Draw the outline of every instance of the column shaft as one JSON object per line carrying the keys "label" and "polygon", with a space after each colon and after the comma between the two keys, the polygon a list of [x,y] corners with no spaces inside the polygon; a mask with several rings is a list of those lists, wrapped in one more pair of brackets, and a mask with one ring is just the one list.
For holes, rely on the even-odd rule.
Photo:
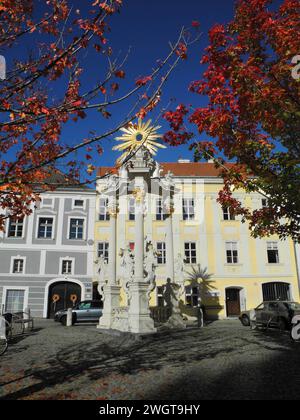
{"label": "column shaft", "polygon": [[109,243],[109,262],[108,279],[108,283],[111,284],[116,284],[116,252],[117,248],[116,243],[117,238],[116,237],[116,231],[117,219],[116,214],[111,214],[110,217],[110,222]]}
{"label": "column shaft", "polygon": [[135,228],[135,248],[134,252],[135,258],[135,264],[134,268],[135,272],[135,282],[143,281],[144,277],[144,224],[143,207],[142,203],[136,203]]}
{"label": "column shaft", "polygon": [[166,223],[166,259],[167,277],[174,281],[174,255],[173,234],[173,228],[172,213],[171,213],[167,216]]}

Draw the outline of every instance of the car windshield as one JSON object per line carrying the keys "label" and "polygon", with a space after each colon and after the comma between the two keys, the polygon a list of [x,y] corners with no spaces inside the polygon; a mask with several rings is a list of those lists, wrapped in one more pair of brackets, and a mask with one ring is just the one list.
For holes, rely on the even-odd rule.
{"label": "car windshield", "polygon": [[91,307],[91,302],[81,302],[79,305],[79,309],[81,310],[90,309]]}
{"label": "car windshield", "polygon": [[290,303],[285,303],[286,307],[287,305],[289,309],[296,310],[300,310],[300,304],[296,302],[288,302]]}
{"label": "car windshield", "polygon": [[265,309],[266,305],[267,304],[263,303],[259,305],[256,309],[257,310],[261,310]]}

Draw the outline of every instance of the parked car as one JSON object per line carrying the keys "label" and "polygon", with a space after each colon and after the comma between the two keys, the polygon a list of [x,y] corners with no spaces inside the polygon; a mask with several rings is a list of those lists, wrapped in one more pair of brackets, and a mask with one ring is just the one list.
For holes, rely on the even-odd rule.
{"label": "parked car", "polygon": [[[73,307],[72,312],[72,320],[73,324],[79,322],[97,322],[102,315],[102,310],[103,306],[101,301],[91,300],[86,300],[79,303]],[[66,326],[67,318],[67,309],[63,309],[65,310],[60,310],[56,312],[54,317],[54,321],[63,323],[61,324]]]}
{"label": "parked car", "polygon": [[257,326],[274,327],[278,328],[282,330],[289,329],[291,328],[291,322],[292,318],[296,315],[300,315],[300,304],[296,302],[284,301],[268,301],[262,303],[254,309],[249,311],[243,311],[239,318],[241,322],[244,326],[248,326],[252,323]]}

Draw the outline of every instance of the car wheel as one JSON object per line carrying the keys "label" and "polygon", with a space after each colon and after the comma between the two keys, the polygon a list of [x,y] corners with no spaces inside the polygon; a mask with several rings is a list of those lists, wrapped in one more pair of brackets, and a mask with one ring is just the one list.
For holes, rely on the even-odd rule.
{"label": "car wheel", "polygon": [[60,321],[63,326],[66,326],[67,320],[67,316],[65,315],[61,317]]}
{"label": "car wheel", "polygon": [[278,327],[280,331],[285,331],[287,326],[286,321],[282,318],[281,317],[278,321]]}
{"label": "car wheel", "polygon": [[250,320],[248,316],[247,315],[243,315],[241,321],[242,325],[245,326],[250,326]]}

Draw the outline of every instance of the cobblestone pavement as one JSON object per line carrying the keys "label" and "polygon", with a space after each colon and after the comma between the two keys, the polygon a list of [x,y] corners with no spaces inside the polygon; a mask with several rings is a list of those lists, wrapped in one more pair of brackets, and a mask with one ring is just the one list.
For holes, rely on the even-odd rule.
{"label": "cobblestone pavement", "polygon": [[210,324],[201,329],[191,329],[181,332],[172,332],[136,340],[130,336],[112,336],[98,332],[94,325],[80,325],[68,328],[48,320],[41,320],[36,322],[35,330],[22,337],[15,339],[4,356],[0,357],[0,399],[96,399],[100,400],[123,399],[189,399],[300,399],[300,343],[291,342],[288,334],[273,330],[265,331],[251,330],[242,326],[237,320],[218,321]]}

